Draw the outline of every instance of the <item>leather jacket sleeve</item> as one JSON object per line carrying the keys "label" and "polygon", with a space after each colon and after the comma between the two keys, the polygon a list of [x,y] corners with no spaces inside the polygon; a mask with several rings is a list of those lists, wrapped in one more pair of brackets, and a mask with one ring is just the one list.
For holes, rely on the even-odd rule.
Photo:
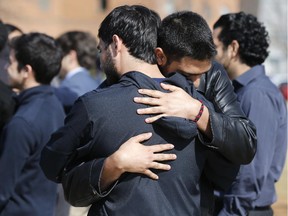
{"label": "leather jacket sleeve", "polygon": [[226,158],[234,164],[247,164],[251,162],[256,152],[257,143],[256,130],[254,125],[245,115],[240,107],[236,94],[234,93],[234,89],[223,67],[218,62],[213,62],[212,68],[206,74],[202,76],[198,91],[202,92],[209,101],[213,103],[215,111],[209,109],[210,117],[210,124],[213,137],[211,142],[206,142],[202,135],[199,136],[200,140],[206,145],[214,149],[216,149]]}

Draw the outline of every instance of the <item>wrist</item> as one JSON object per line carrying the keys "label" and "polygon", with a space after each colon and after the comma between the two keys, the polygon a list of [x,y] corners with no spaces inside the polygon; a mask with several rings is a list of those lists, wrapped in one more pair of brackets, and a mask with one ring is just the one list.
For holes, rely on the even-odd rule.
{"label": "wrist", "polygon": [[106,157],[105,165],[111,170],[113,170],[113,172],[117,173],[119,176],[125,172],[125,169],[122,163],[123,159],[123,157],[119,151],[117,151],[115,152],[107,158]]}
{"label": "wrist", "polygon": [[200,102],[200,106],[198,110],[199,110],[197,114],[194,119],[191,120],[196,123],[197,123],[202,116],[202,115],[204,111],[205,106],[204,105],[202,101],[201,100],[197,100]]}

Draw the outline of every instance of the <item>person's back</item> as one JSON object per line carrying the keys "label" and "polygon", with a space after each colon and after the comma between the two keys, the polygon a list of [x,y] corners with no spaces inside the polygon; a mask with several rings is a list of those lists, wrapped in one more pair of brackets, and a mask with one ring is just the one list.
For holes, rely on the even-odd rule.
{"label": "person's back", "polygon": [[241,106],[244,112],[255,125],[257,130],[257,151],[254,158],[250,164],[241,166],[239,174],[237,178],[228,192],[224,194],[224,207],[221,213],[233,213],[241,215],[274,215],[271,206],[276,200],[275,182],[277,182],[283,170],[287,149],[287,111],[285,102],[279,90],[266,75],[264,66],[262,64],[268,56],[268,48],[269,46],[268,33],[263,25],[252,15],[239,12],[239,13],[223,15],[219,19],[214,25],[214,40],[218,51],[217,58],[226,68],[229,76],[233,83],[235,91]]}
{"label": "person's back", "polygon": [[[264,67],[259,65],[254,67],[253,66],[254,75],[258,74],[257,76],[251,77],[249,72],[243,75],[242,74],[242,79],[246,76],[250,81],[244,88],[236,89],[236,92],[241,105],[244,111],[250,119],[254,122],[258,132],[258,142],[260,146],[254,160],[245,169],[245,165],[240,171],[240,176],[242,172],[245,176],[246,175],[244,170],[253,167],[259,167],[258,172],[263,173],[260,177],[265,179],[263,181],[259,181],[259,187],[256,192],[260,194],[253,201],[253,206],[269,206],[275,202],[277,198],[276,195],[275,182],[279,177],[284,165],[285,154],[287,139],[287,109],[284,102],[283,97],[276,85],[272,82],[268,76],[264,75]],[[269,116],[265,116],[265,122],[263,122],[261,113],[253,108],[247,108],[247,103],[252,105],[259,102],[261,105],[263,102],[263,97],[267,98],[264,100],[265,106],[261,108],[267,110],[264,112],[274,113]],[[273,127],[273,134],[270,134],[268,139],[269,145],[264,145],[267,141],[267,137],[263,136],[263,132],[267,130],[267,127]],[[244,188],[246,184],[244,179],[238,178],[239,188],[243,184]],[[251,181],[257,181],[258,175],[256,171],[250,178],[255,178]],[[259,162],[265,160],[264,164]],[[263,170],[269,168],[269,170],[265,171]],[[278,164],[277,159],[280,163]]]}
{"label": "person's back", "polygon": [[[159,180],[155,181],[145,176],[132,174],[126,174],[122,176],[118,183],[104,200],[93,204],[89,212],[93,215],[165,215],[169,216],[182,215],[200,215],[200,200],[199,181],[206,159],[206,152],[208,149],[201,145],[195,143],[195,138],[197,131],[195,123],[180,119],[176,120],[162,119],[153,124],[144,124],[145,116],[141,115],[137,115],[135,111],[143,106],[133,102],[134,96],[139,96],[138,88],[148,88],[161,90],[160,84],[140,72],[131,72],[124,75],[118,83],[109,88],[100,89],[86,94],[79,99],[69,114],[69,118],[78,119],[78,125],[74,125],[73,131],[83,131],[83,126],[87,127],[79,121],[79,119],[86,119],[91,126],[90,130],[91,137],[85,137],[81,134],[77,134],[87,140],[88,144],[77,146],[77,150],[74,154],[77,161],[88,161],[94,158],[104,158],[114,153],[127,138],[148,131],[153,131],[153,136],[145,145],[164,142],[175,143],[175,149],[171,151],[177,155],[177,160],[169,163],[174,168],[167,172],[158,172]],[[93,172],[97,173],[100,171],[104,161],[100,159],[93,164]],[[81,118],[76,118],[84,106],[88,113],[81,114]],[[182,83],[187,83],[183,87],[191,88],[190,87],[184,76],[177,74],[183,78]],[[181,137],[182,132],[183,128],[191,136],[185,137]],[[58,144],[56,151],[63,148]],[[97,184],[97,177],[91,180]],[[96,105],[101,103],[101,107]]]}
{"label": "person's back", "polygon": [[65,115],[61,104],[54,94],[52,88],[49,84],[53,77],[59,72],[61,60],[61,51],[57,46],[52,38],[46,35],[38,33],[30,33],[21,36],[12,41],[10,56],[10,64],[8,68],[8,72],[12,87],[19,89],[19,95],[17,95],[17,109],[14,115],[4,129],[1,138],[0,171],[1,178],[0,195],[0,215],[45,216],[53,216],[56,202],[56,184],[47,180],[40,167],[39,162],[42,148],[49,139],[53,132],[63,125]]}

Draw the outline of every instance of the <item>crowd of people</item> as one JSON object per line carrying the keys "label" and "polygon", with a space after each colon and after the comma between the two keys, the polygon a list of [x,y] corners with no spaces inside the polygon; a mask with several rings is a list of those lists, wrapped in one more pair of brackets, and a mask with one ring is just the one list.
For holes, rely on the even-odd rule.
{"label": "crowd of people", "polygon": [[[1,64],[0,118],[1,123],[0,148],[0,215],[66,216],[70,215],[133,216],[176,216],[273,215],[272,205],[277,199],[275,184],[281,176],[287,154],[287,111],[286,102],[278,87],[265,74],[264,62],[269,53],[269,35],[263,24],[253,15],[241,12],[222,15],[215,23],[212,30],[201,15],[191,11],[174,12],[161,20],[157,12],[141,5],[123,5],[113,9],[100,24],[97,39],[88,32],[76,31],[65,32],[57,38],[38,32],[25,33],[18,27],[0,22],[0,47],[5,54]],[[98,58],[106,79],[97,70]],[[11,35],[16,30],[17,36]]]}

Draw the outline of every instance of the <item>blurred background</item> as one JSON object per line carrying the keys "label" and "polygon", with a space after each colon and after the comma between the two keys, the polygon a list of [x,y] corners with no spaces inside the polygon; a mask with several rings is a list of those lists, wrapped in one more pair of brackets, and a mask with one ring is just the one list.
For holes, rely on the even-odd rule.
{"label": "blurred background", "polygon": [[[272,81],[278,86],[283,83],[287,83],[287,61],[288,57],[287,52],[288,48],[287,39],[288,41],[287,30],[287,0],[176,0],[148,0],[144,1],[136,0],[59,0],[0,0],[0,19],[5,23],[10,23],[20,28],[24,33],[34,31],[42,32],[50,35],[56,37],[68,30],[83,30],[91,33],[96,37],[99,25],[102,20],[114,7],[125,4],[140,4],[148,7],[158,12],[162,18],[173,12],[181,10],[191,10],[200,14],[205,18],[210,26],[218,19],[220,15],[231,12],[245,11],[254,15],[265,25],[270,35],[271,44],[270,47],[270,54],[265,63],[266,70]],[[278,202],[274,206],[275,216],[283,216],[287,215],[287,161],[286,168],[277,187],[279,198]]]}
{"label": "blurred background", "polygon": [[97,32],[99,24],[106,15],[115,7],[124,4],[141,4],[149,7],[157,11],[162,18],[171,13],[180,10],[191,10],[200,14],[205,18],[211,27],[216,20],[221,15],[230,12],[237,12],[241,10],[257,16],[260,21],[264,23],[270,35],[271,40],[270,53],[269,57],[265,64],[268,74],[277,85],[287,81],[287,9],[287,0],[198,0],[148,0],[144,1],[136,0],[84,0],[82,1],[76,0],[0,0],[0,18],[3,22],[10,23],[15,25],[25,32],[36,31],[43,32],[55,37],[68,30],[83,30],[88,31],[97,37]]}

